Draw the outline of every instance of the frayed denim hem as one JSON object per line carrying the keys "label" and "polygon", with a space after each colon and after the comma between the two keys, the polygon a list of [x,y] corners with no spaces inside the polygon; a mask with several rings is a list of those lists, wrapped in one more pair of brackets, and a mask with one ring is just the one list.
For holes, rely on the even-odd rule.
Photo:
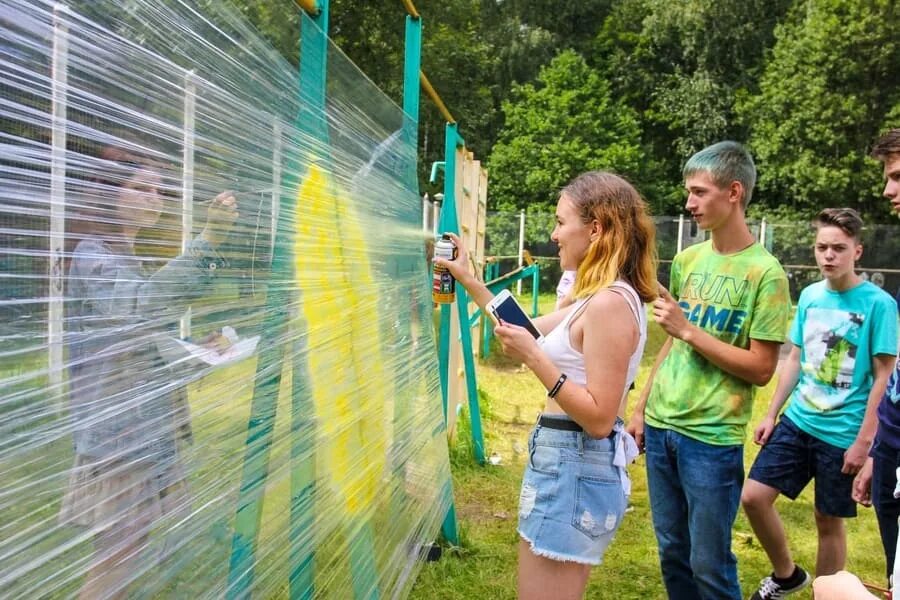
{"label": "frayed denim hem", "polygon": [[521,538],[529,544],[531,552],[537,556],[560,562],[572,562],[589,566],[597,566],[602,563],[602,559],[591,560],[569,555],[557,553],[552,551],[541,549],[535,546],[534,542],[531,540],[519,530],[517,531]]}

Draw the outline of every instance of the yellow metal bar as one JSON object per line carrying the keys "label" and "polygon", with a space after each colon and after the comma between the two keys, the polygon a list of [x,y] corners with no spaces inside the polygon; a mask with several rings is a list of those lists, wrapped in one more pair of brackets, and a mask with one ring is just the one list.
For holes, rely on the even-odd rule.
{"label": "yellow metal bar", "polygon": [[316,0],[295,0],[296,4],[310,15],[318,15],[320,11],[318,4]]}
{"label": "yellow metal bar", "polygon": [[448,123],[456,123],[456,121],[450,113],[431,84],[424,72],[420,70],[420,82],[423,89],[437,107]]}
{"label": "yellow metal bar", "polygon": [[412,0],[402,0],[405,8],[409,15],[415,19],[421,18],[413,4]]}

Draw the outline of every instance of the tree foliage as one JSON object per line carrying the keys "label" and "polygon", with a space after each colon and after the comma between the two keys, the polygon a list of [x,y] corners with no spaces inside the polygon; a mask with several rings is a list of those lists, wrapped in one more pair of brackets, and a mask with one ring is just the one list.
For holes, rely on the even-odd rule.
{"label": "tree foliage", "polygon": [[[864,156],[876,133],[900,125],[899,37],[894,33],[900,10],[895,0],[492,0],[416,1],[423,20],[422,66],[457,121],[468,147],[492,166],[488,202],[493,208],[551,204],[559,187],[580,171],[600,167],[621,170],[635,181],[658,213],[678,210],[683,202],[680,168],[691,152],[725,138],[749,143],[758,160],[761,186],[754,202],[766,210],[786,204],[805,213],[840,204],[856,206],[871,220],[887,218],[875,163]],[[351,60],[399,104],[402,97],[404,11],[400,3],[384,0],[330,0],[330,35]],[[290,0],[231,0],[289,60],[296,61],[297,9]],[[444,118],[423,95],[420,116],[420,182],[424,189],[432,161],[444,159]]]}
{"label": "tree foliage", "polygon": [[747,97],[739,110],[751,133],[750,140],[758,160],[760,172],[760,191],[765,202],[774,206],[782,202],[804,210],[836,205],[852,206],[870,214],[883,212],[883,204],[872,191],[879,177],[874,164],[866,159],[865,150],[880,130],[900,88],[896,67],[900,62],[900,46],[895,25],[900,14],[896,3],[890,0],[815,0],[796,4],[788,18],[776,31],[776,41],[761,79],[760,93]]}
{"label": "tree foliage", "polygon": [[496,207],[519,208],[555,205],[558,190],[577,174],[591,169],[611,169],[635,179],[639,175],[643,158],[640,146],[640,131],[636,112],[611,97],[609,84],[575,52],[567,49],[540,71],[535,84],[524,84],[514,87],[511,100],[504,103],[505,125],[492,151],[490,161],[492,198]]}

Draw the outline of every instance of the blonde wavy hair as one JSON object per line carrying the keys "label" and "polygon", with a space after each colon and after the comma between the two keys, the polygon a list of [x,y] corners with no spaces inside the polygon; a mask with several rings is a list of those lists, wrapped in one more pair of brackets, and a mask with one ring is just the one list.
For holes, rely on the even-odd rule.
{"label": "blonde wavy hair", "polygon": [[596,219],[600,229],[599,235],[591,243],[577,270],[573,291],[574,299],[582,298],[608,287],[618,279],[623,279],[633,286],[643,302],[649,302],[657,298],[657,254],[654,225],[645,202],[635,188],[620,176],[605,171],[592,171],[580,175],[562,189],[561,193],[573,202],[583,223],[589,224]]}

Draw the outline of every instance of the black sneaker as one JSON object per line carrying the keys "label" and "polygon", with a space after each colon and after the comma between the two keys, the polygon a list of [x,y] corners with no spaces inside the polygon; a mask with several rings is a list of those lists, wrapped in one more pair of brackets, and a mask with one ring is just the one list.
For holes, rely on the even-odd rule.
{"label": "black sneaker", "polygon": [[786,579],[779,579],[775,578],[774,573],[770,576],[764,578],[761,582],[760,587],[751,598],[751,600],[778,600],[803,589],[809,585],[811,581],[810,575],[803,569],[797,565],[792,575]]}

